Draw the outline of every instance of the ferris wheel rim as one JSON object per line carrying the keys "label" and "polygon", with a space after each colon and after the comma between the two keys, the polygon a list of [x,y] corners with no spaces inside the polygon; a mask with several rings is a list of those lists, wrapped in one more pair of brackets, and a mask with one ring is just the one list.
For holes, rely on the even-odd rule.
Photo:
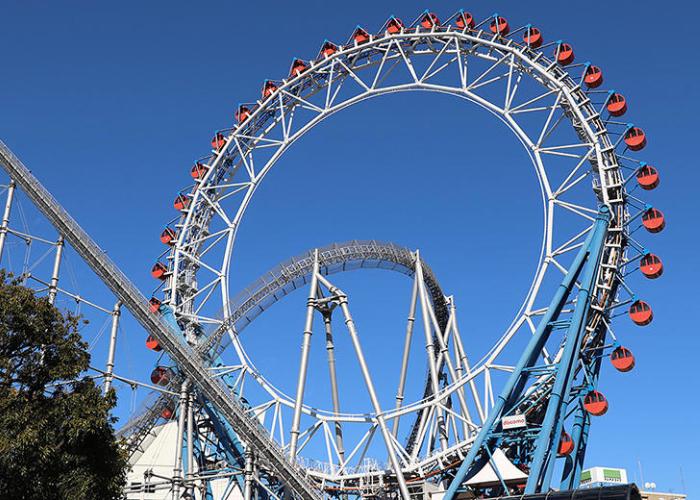
{"label": "ferris wheel rim", "polygon": [[[578,115],[581,122],[588,133],[589,136],[597,138],[591,142],[595,151],[596,162],[599,166],[603,164],[601,153],[601,148],[600,139],[593,134],[589,125],[582,112],[583,105],[577,105],[571,95],[570,88],[564,83],[571,83],[574,88],[573,81],[571,77],[564,71],[566,78],[562,78],[555,81],[560,84],[559,91],[566,97],[568,102],[572,105],[572,110]],[[246,194],[246,196],[241,204],[240,217],[237,215],[232,229],[229,233],[225,255],[226,265],[222,274],[228,276],[232,259],[233,243],[242,218],[252,198],[252,195],[257,187],[258,183],[256,182],[253,190],[250,195]],[[487,44],[491,44],[493,47],[506,50],[515,56],[519,56],[525,62],[530,62],[532,67],[540,71],[540,76],[544,77],[547,81],[555,80],[553,76],[548,73],[550,72],[539,67],[535,67],[535,62],[525,57],[522,50],[520,51],[510,52],[514,49],[512,45],[505,45],[498,43],[493,40],[487,40],[477,37],[471,37],[471,38]],[[518,321],[522,318],[521,314],[528,300],[533,294],[533,290],[537,277],[541,270],[545,259],[544,250],[541,250],[540,257],[530,289],[519,311],[516,315],[510,327],[506,331],[501,338],[494,346],[494,348],[507,337],[508,333]],[[226,140],[226,144],[219,153],[205,176],[202,180],[202,183],[207,183],[208,176],[212,176],[224,154],[232,143],[232,139],[236,134],[239,128],[235,128],[231,133]],[[448,35],[465,36],[468,40],[470,36],[464,33],[448,30],[429,34],[423,33],[415,33],[407,34],[407,38],[419,38],[428,35]],[[351,52],[355,52],[360,53],[373,45],[367,44],[361,46],[359,45],[344,52],[342,51],[329,58],[330,59],[347,55]],[[285,82],[284,86],[292,87],[297,82],[301,81],[312,73],[305,73],[303,77],[300,75]],[[221,282],[221,287],[225,305],[224,310],[227,311],[226,300],[230,295],[228,292],[228,283]],[[270,164],[269,168],[264,169],[265,173],[270,169],[294,141],[291,141],[283,148],[278,157]],[[177,269],[178,256],[177,250],[181,245],[184,240],[182,234],[178,239],[175,249],[175,260],[176,264],[175,268]],[[330,113],[324,113],[323,117],[319,119],[317,123],[339,110],[352,104],[352,102]],[[545,220],[545,228],[546,226],[549,212],[548,207],[544,206]],[[313,65],[309,70],[318,70],[321,65],[326,61],[321,62],[323,63]],[[538,174],[541,190],[544,198],[544,187],[542,186],[541,179]],[[262,105],[253,113],[262,113],[263,106]],[[193,215],[193,210],[186,215],[187,220]],[[602,184],[606,181],[602,175],[599,178]],[[195,189],[194,196],[196,197],[201,190]],[[367,95],[357,101],[366,99],[372,96]],[[603,204],[610,204],[610,201],[604,199]],[[430,90],[437,91],[436,87],[431,89],[419,89],[422,90]],[[375,94],[380,95],[384,93],[389,93],[388,92],[375,92]],[[605,136],[607,132],[603,126],[604,132],[601,136]],[[615,216],[617,212],[611,209],[611,213]],[[552,62],[550,69],[556,66]],[[541,56],[540,60],[548,60]],[[459,97],[465,97],[469,100],[467,96],[461,95]],[[380,45],[377,38],[376,45]],[[532,156],[528,150],[528,153],[532,160]],[[543,236],[543,249],[545,237]],[[400,38],[400,36],[396,36],[393,38]],[[304,134],[302,132],[297,138]],[[457,89],[460,92],[464,89]],[[313,127],[315,124],[303,132]],[[540,153],[536,152],[537,156]]]}

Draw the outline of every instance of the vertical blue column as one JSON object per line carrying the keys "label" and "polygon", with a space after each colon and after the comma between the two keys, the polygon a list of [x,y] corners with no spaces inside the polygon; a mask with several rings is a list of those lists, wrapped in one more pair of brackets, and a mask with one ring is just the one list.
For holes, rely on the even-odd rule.
{"label": "vertical blue column", "polygon": [[536,493],[547,487],[554,465],[565,412],[580,353],[580,346],[585,329],[590,303],[590,297],[597,277],[599,261],[602,253],[610,215],[606,209],[600,211],[593,229],[593,237],[587,250],[587,262],[582,277],[579,290],[577,294],[576,303],[566,335],[566,343],[557,368],[554,384],[548,401],[547,408],[535,445],[535,451],[531,464],[530,473],[525,490],[526,494]]}

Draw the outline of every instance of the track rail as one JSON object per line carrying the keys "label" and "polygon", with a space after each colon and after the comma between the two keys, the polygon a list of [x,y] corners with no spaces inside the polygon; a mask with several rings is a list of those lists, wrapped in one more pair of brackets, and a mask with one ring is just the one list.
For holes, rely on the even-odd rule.
{"label": "track rail", "polygon": [[305,500],[320,499],[321,494],[306,477],[301,468],[287,460],[282,451],[267,435],[255,420],[246,415],[245,410],[227,391],[225,387],[214,379],[194,351],[181,341],[181,336],[175,332],[158,316],[149,311],[146,298],[16,156],[11,151],[4,143],[0,140],[0,162],[9,175],[21,188],[56,229],[72,246],[104,283],[129,310],[149,334],[156,338],[180,369],[222,413],[246,442],[253,446],[262,457],[268,462],[273,473]]}

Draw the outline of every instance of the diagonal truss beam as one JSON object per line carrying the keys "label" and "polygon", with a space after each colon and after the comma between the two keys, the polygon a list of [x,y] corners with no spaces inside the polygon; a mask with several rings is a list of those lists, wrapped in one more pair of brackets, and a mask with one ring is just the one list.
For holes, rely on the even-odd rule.
{"label": "diagonal truss beam", "polygon": [[[600,210],[594,228],[590,233],[584,245],[577,255],[552,300],[514,370],[494,405],[488,417],[444,495],[444,500],[452,500],[464,481],[479,462],[479,455],[483,448],[489,454],[489,443],[493,435],[500,427],[500,420],[520,397],[529,376],[528,371],[537,360],[552,330],[552,323],[556,321],[566,302],[567,298],[576,284],[576,280],[584,268],[592,269],[596,266],[607,229],[610,215],[607,207],[603,206]],[[543,429],[539,432],[543,435],[547,432]]]}
{"label": "diagonal truss beam", "polygon": [[274,474],[305,500],[321,499],[321,495],[307,479],[299,467],[289,462],[281,451],[252,418],[247,415],[243,407],[232,397],[221,383],[213,378],[200,359],[160,317],[150,312],[145,297],[111,260],[106,254],[78,224],[5,144],[0,140],[0,162],[9,175],[58,231],[62,235],[147,331],[158,341],[187,377],[195,383],[201,392],[235,428],[237,433],[268,462]]}

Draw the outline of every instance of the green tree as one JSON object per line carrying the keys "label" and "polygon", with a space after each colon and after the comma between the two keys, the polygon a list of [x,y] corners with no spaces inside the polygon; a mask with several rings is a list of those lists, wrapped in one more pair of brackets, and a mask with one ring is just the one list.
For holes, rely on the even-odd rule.
{"label": "green tree", "polygon": [[92,379],[80,377],[88,367],[90,357],[78,331],[79,318],[69,315],[65,316],[44,298],[36,297],[33,291],[8,280],[0,271],[0,499],[121,499],[127,464],[125,457],[114,436],[114,419],[109,413],[116,401],[114,394],[103,395]]}

